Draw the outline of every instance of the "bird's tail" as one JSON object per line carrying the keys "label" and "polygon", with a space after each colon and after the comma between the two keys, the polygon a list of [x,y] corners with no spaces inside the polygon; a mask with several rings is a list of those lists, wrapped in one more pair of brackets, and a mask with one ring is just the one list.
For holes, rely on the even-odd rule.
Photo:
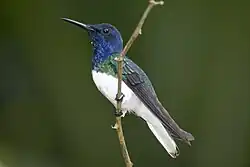
{"label": "bird's tail", "polygon": [[162,113],[161,118],[162,118],[161,120],[163,124],[163,125],[168,132],[171,136],[172,138],[177,139],[183,141],[188,144],[191,145],[191,141],[195,140],[194,139],[193,135],[191,133],[187,132],[180,128],[174,120],[167,111],[158,100],[159,107],[160,105],[161,115]]}
{"label": "bird's tail", "polygon": [[172,138],[168,133],[164,127],[159,120],[159,123],[151,124],[148,121],[147,123],[150,129],[161,144],[169,154],[172,158],[176,158],[179,154],[179,150],[178,147],[175,142]]}

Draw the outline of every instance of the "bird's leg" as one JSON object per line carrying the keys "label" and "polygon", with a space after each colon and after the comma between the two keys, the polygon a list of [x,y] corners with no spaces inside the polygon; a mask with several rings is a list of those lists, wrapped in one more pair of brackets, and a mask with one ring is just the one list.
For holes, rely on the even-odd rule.
{"label": "bird's leg", "polygon": [[[124,97],[125,97],[125,96],[122,92],[120,97],[119,98],[117,93],[116,96],[115,100],[118,102],[122,102]],[[124,114],[121,110],[117,112],[115,109],[114,115],[117,117],[122,117],[120,116],[124,117]]]}
{"label": "bird's leg", "polygon": [[125,117],[125,116],[127,112],[128,111],[123,111],[117,112],[117,110],[115,110],[114,113],[115,116],[118,117]]}
{"label": "bird's leg", "polygon": [[115,100],[118,102],[122,102],[124,97],[125,97],[125,96],[122,92],[120,97],[119,98],[117,93],[116,96]]}
{"label": "bird's leg", "polygon": [[123,112],[121,111],[117,112],[117,109],[116,111],[115,109],[114,114],[116,117],[120,117],[123,116]]}

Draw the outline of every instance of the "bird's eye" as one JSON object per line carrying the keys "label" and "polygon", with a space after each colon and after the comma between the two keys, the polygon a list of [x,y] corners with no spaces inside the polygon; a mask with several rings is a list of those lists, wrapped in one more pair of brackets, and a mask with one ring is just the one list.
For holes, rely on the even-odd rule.
{"label": "bird's eye", "polygon": [[108,28],[104,28],[103,30],[103,34],[107,35],[108,33],[109,35],[110,31]]}

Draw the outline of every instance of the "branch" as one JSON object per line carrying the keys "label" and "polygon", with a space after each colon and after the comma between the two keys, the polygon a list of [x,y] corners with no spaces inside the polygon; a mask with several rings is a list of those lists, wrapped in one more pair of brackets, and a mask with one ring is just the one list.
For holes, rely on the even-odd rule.
{"label": "branch", "polygon": [[[118,80],[118,85],[117,96],[118,98],[122,97],[121,84],[122,86],[122,79],[123,61],[124,57],[138,36],[138,35],[142,33],[141,30],[144,23],[148,15],[153,7],[158,5],[162,5],[165,3],[162,1],[149,0],[149,3],[140,20],[138,24],[130,38],[120,55],[116,60],[118,64],[118,72],[117,76]],[[116,117],[116,121],[115,128],[116,129],[119,140],[122,153],[126,166],[127,167],[132,167],[133,165],[130,158],[126,145],[123,133],[121,121],[121,117]],[[118,101],[117,102],[117,108],[116,112],[119,113],[121,112],[121,105],[122,101],[120,100]]]}

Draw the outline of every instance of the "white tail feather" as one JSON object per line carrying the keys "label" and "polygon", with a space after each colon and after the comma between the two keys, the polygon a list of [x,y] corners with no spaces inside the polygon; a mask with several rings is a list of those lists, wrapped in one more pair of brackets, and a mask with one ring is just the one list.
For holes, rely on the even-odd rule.
{"label": "white tail feather", "polygon": [[149,123],[147,123],[150,129],[161,144],[169,154],[172,158],[176,158],[179,154],[179,150],[178,147],[175,142],[170,136],[166,130],[160,122],[158,123],[160,124],[155,124],[153,125]]}
{"label": "white tail feather", "polygon": [[135,110],[136,115],[139,116],[145,120],[148,125],[148,126],[154,135],[165,149],[169,154],[172,158],[176,158],[179,154],[179,150],[178,147],[175,142],[164,127],[161,122],[143,103],[142,102],[140,106],[139,104]]}
{"label": "white tail feather", "polygon": [[[175,158],[179,153],[179,152],[178,148],[175,142],[168,133],[166,129],[164,127],[159,119],[148,109],[134,93],[123,81],[122,83],[122,91],[125,96],[123,100],[122,106],[125,110],[132,111],[138,116],[144,119],[147,123],[150,129],[161,144],[170,155],[171,157]],[[104,73],[98,72],[94,70],[92,70],[92,76],[95,83],[97,87],[103,95],[107,97],[114,106],[116,107],[116,103],[115,99],[117,91],[117,78],[113,77],[112,75],[108,75]]]}

